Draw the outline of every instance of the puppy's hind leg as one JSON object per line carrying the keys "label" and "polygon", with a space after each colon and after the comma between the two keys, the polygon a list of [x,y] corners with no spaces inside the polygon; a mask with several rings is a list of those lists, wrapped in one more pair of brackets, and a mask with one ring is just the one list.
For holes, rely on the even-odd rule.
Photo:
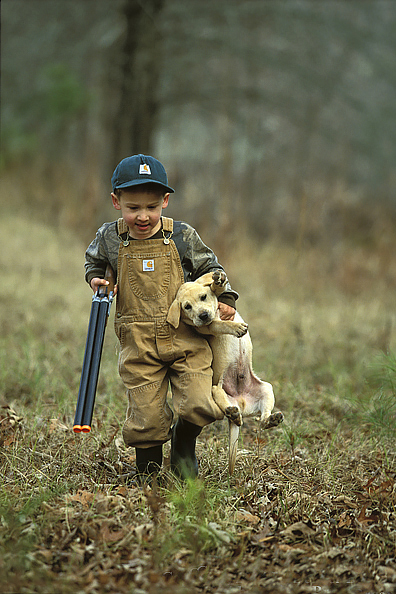
{"label": "puppy's hind leg", "polygon": [[229,462],[228,467],[230,476],[233,474],[235,466],[236,460],[238,442],[240,427],[230,420],[229,421]]}
{"label": "puppy's hind leg", "polygon": [[243,424],[241,410],[237,405],[232,405],[226,393],[221,386],[215,384],[212,388],[212,397],[223,413],[227,417],[229,421],[238,426],[240,426]]}
{"label": "puppy's hind leg", "polygon": [[284,421],[284,417],[283,413],[279,411],[279,412],[274,413],[269,416],[264,423],[262,427],[264,429],[269,429],[275,427],[276,427]]}
{"label": "puppy's hind leg", "polygon": [[235,467],[240,426],[243,424],[241,411],[238,405],[232,405],[226,393],[221,386],[215,384],[212,388],[212,394],[213,398],[226,417],[228,418],[229,428],[229,454],[228,467],[230,476],[232,475]]}

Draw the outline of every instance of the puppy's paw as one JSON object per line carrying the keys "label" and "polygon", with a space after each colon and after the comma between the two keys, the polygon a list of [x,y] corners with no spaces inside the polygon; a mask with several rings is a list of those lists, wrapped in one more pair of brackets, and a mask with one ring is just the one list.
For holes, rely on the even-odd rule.
{"label": "puppy's paw", "polygon": [[217,287],[221,288],[225,287],[225,286],[227,282],[227,277],[224,271],[218,270],[213,272],[212,276],[213,280],[213,284]]}
{"label": "puppy's paw", "polygon": [[238,426],[242,426],[243,421],[242,420],[242,416],[240,411],[238,407],[236,406],[228,406],[225,410],[225,416],[232,422],[236,425]]}
{"label": "puppy's paw", "polygon": [[283,413],[279,411],[270,415],[265,422],[263,426],[264,429],[267,429],[275,427],[282,423],[284,421],[284,417]]}
{"label": "puppy's paw", "polygon": [[244,322],[233,322],[233,328],[232,326],[233,331],[232,334],[238,338],[244,337],[243,336],[247,333],[248,329],[248,324]]}

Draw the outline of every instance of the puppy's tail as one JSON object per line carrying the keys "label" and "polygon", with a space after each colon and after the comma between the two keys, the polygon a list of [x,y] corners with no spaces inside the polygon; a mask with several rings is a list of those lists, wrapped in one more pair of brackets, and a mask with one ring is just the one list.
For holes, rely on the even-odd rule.
{"label": "puppy's tail", "polygon": [[234,470],[235,466],[237,451],[238,442],[240,427],[231,421],[229,421],[229,474],[232,475]]}

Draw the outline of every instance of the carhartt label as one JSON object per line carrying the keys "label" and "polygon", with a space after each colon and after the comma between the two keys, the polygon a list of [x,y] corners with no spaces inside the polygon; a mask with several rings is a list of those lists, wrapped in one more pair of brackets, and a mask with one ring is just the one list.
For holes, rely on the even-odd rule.
{"label": "carhartt label", "polygon": [[150,260],[143,260],[143,271],[154,271],[154,260],[152,259],[148,259]]}
{"label": "carhartt label", "polygon": [[147,164],[140,164],[139,173],[140,174],[146,174],[151,175],[151,171],[149,165]]}

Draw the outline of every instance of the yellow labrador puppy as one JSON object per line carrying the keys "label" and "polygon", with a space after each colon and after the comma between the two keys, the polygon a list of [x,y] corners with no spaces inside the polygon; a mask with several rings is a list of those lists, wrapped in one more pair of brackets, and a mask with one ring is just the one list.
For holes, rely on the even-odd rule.
{"label": "yellow labrador puppy", "polygon": [[234,321],[224,321],[219,318],[217,297],[226,290],[227,278],[223,271],[216,271],[204,275],[196,281],[184,283],[180,288],[169,310],[167,320],[176,329],[181,321],[195,327],[198,332],[207,336],[213,352],[213,381],[212,394],[215,401],[229,421],[229,473],[233,474],[237,451],[237,443],[243,416],[259,415],[264,428],[276,427],[284,420],[281,412],[271,414],[275,401],[271,384],[260,380],[254,373],[252,367],[252,344],[248,330],[248,326],[236,311]]}

